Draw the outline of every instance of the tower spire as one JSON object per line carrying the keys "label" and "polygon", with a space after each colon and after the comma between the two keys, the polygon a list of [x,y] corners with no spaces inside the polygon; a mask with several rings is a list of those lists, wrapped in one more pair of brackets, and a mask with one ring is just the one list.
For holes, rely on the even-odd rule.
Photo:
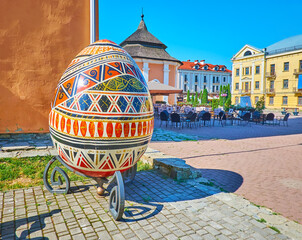
{"label": "tower spire", "polygon": [[138,29],[142,29],[147,30],[147,28],[145,24],[144,20],[143,7],[142,9],[141,20],[139,25],[138,28]]}

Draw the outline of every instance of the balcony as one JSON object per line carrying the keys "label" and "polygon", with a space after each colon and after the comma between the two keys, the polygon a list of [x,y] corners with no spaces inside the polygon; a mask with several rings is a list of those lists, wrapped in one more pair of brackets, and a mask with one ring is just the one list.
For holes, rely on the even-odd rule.
{"label": "balcony", "polygon": [[240,91],[239,89],[239,94],[246,95],[252,94],[251,93],[251,89],[241,89]]}
{"label": "balcony", "polygon": [[270,89],[266,89],[266,93],[272,95],[276,94],[275,93],[275,89],[273,88],[268,88]]}
{"label": "balcony", "polygon": [[299,89],[295,87],[294,86],[293,91],[295,94],[302,94],[302,89]]}
{"label": "balcony", "polygon": [[294,75],[298,75],[302,74],[302,69],[294,69]]}
{"label": "balcony", "polygon": [[265,74],[266,78],[275,79],[276,77],[276,73],[274,72],[266,72],[266,76]]}

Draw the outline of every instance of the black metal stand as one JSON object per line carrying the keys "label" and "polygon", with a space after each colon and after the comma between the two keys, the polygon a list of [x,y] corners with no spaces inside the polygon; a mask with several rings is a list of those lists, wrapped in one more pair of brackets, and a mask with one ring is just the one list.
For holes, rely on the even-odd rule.
{"label": "black metal stand", "polygon": [[[111,179],[109,180],[103,177],[93,178],[97,183],[99,185],[98,190],[98,195],[103,195],[104,191],[103,185],[108,183],[107,190],[109,190],[111,185],[115,185],[110,189],[109,202],[109,210],[113,217],[117,221],[121,219],[124,212],[125,198],[125,191],[124,184],[130,183],[134,180],[137,170],[137,163],[133,167],[122,173],[120,171],[116,171]],[[64,161],[58,156],[51,159],[45,168],[44,172],[43,177],[44,184],[48,191],[52,193],[68,193],[70,189],[70,183],[69,178],[65,171],[60,168],[56,166],[52,171],[50,181],[51,179],[51,184],[49,184],[48,179],[48,171],[50,170],[50,166],[57,160],[59,161],[66,167],[73,172],[77,174],[82,176],[89,177],[72,169],[64,163]],[[52,186],[60,186],[64,183],[62,180],[61,176],[58,176],[58,180],[56,182],[55,179],[56,173],[60,173],[63,177],[66,184],[65,188],[54,189]]]}
{"label": "black metal stand", "polygon": [[[52,193],[57,193],[66,194],[69,192],[70,188],[70,181],[68,176],[65,171],[60,168],[61,167],[56,166],[52,171],[50,179],[51,180],[51,184],[49,184],[48,179],[48,170],[49,172],[51,165],[58,159],[54,157],[48,162],[48,163],[44,171],[43,178],[44,184],[48,191]],[[57,179],[59,180],[55,181],[56,172],[57,173],[61,174],[64,179],[66,184],[65,188],[54,189],[52,186],[59,186],[63,185],[64,181],[63,183],[61,176],[58,176]]]}

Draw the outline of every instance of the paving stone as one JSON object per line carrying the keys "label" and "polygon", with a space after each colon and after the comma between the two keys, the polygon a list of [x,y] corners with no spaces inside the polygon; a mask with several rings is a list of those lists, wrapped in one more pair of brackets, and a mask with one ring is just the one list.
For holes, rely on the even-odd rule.
{"label": "paving stone", "polygon": [[[124,215],[121,222],[115,222],[108,211],[108,195],[102,198],[95,196],[95,186],[89,186],[89,190],[65,195],[52,195],[40,187],[21,191],[21,195],[25,195],[23,202],[18,203],[15,212],[15,217],[24,216],[19,220],[16,232],[20,234],[29,227],[37,232],[31,232],[32,236],[39,235],[54,239],[60,238],[65,239],[69,237],[76,239],[174,239],[245,239],[263,237],[269,239],[286,239],[285,235],[277,233],[256,220],[252,211],[258,210],[254,208],[247,208],[248,214],[235,209],[237,200],[240,209],[250,202],[238,198],[235,194],[224,194],[217,196],[203,192],[185,182],[178,182],[165,178],[156,171],[137,173],[136,180],[130,185],[126,185],[126,206],[135,210],[131,216]],[[0,194],[3,211],[0,218],[2,231],[2,238],[12,235],[12,231],[6,229],[13,229],[14,215],[14,199],[17,195],[12,191]],[[290,221],[286,219],[286,231],[290,227],[299,231],[299,225],[290,225]],[[40,211],[47,212],[53,211],[52,215],[42,218]],[[79,181],[71,182],[72,186],[81,186],[85,184]],[[142,196],[150,196],[150,201],[144,202]],[[46,205],[47,200],[53,203]],[[89,180],[87,186],[92,184]],[[27,204],[27,209],[23,206]]]}

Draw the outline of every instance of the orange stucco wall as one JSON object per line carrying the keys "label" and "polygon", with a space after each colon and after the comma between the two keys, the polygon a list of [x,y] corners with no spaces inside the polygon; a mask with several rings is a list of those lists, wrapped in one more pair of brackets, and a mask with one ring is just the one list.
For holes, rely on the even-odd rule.
{"label": "orange stucco wall", "polygon": [[53,97],[55,88],[62,74],[70,62],[77,53],[89,44],[89,0],[73,1],[51,0],[36,1],[38,0],[0,0],[0,80],[0,133],[11,132],[48,132],[48,116],[50,109],[50,104]]}
{"label": "orange stucco wall", "polygon": [[141,71],[142,72],[143,72],[142,68],[143,70],[143,63],[141,62],[136,62],[136,63],[140,69]]}
{"label": "orange stucco wall", "polygon": [[[169,71],[170,69],[169,76],[169,85],[175,87],[176,87],[175,85],[175,81],[176,67],[172,65],[169,65]],[[170,94],[168,98],[169,105],[170,104],[176,104],[175,99],[175,95],[177,94]]]}
{"label": "orange stucco wall", "polygon": [[155,79],[158,79],[162,84],[164,79],[163,66],[164,68],[163,64],[155,64],[149,63],[149,81],[151,81]]}

